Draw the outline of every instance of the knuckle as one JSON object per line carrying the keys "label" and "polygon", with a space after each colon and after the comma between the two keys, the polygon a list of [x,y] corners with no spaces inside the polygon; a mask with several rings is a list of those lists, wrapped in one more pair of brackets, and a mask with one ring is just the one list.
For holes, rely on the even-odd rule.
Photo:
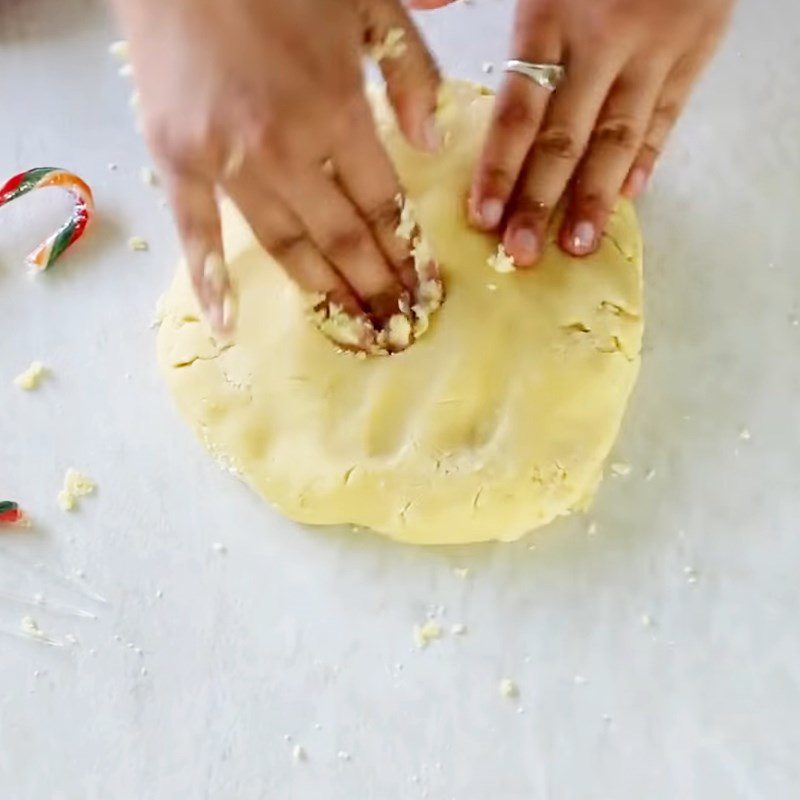
{"label": "knuckle", "polygon": [[603,217],[609,217],[613,212],[614,203],[605,192],[595,189],[594,190],[580,191],[577,195],[575,201],[576,207],[586,214]]}
{"label": "knuckle", "polygon": [[576,162],[581,158],[584,148],[575,133],[566,128],[559,128],[554,127],[543,129],[537,137],[535,147],[542,153],[555,158],[570,162]]}
{"label": "knuckle", "polygon": [[482,170],[480,174],[480,183],[483,193],[495,196],[507,197],[511,192],[515,183],[515,179],[506,168],[500,165],[487,164]]}
{"label": "knuckle", "polygon": [[306,238],[303,233],[299,232],[295,234],[288,234],[277,236],[267,237],[267,245],[265,249],[276,259],[285,259],[289,258],[306,244]]}
{"label": "knuckle", "polygon": [[507,131],[516,131],[522,129],[527,129],[535,127],[537,120],[534,110],[531,105],[518,99],[514,99],[501,103],[496,110],[495,123],[500,129]]}
{"label": "knuckle", "polygon": [[680,104],[674,101],[664,101],[658,104],[654,112],[654,120],[664,126],[672,127],[676,123],[680,113]]}
{"label": "knuckle", "polygon": [[389,198],[365,210],[365,218],[369,226],[381,229],[395,229],[400,221],[400,212],[397,203],[394,199]]}
{"label": "knuckle", "polygon": [[641,126],[631,119],[609,119],[599,123],[593,134],[593,144],[608,145],[625,151],[634,152],[638,150],[641,144],[643,133]]}
{"label": "knuckle", "polygon": [[323,242],[322,250],[336,263],[345,263],[355,256],[364,252],[367,244],[367,236],[364,230],[355,227],[332,232]]}
{"label": "knuckle", "polygon": [[546,224],[552,214],[552,209],[548,204],[536,199],[531,194],[522,193],[515,201],[514,206],[513,215],[516,220],[531,224],[535,227],[540,227]]}

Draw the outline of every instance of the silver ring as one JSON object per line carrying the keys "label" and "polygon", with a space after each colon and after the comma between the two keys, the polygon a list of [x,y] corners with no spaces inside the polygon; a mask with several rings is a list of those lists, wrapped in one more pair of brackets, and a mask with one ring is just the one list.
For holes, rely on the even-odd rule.
{"label": "silver ring", "polygon": [[539,64],[515,59],[505,62],[505,71],[518,73],[527,77],[546,90],[553,93],[566,76],[566,71],[563,65],[557,64]]}

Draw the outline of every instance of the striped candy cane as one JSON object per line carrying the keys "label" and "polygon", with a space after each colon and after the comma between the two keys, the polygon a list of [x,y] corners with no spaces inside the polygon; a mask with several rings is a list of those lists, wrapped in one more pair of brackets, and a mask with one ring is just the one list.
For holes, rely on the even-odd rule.
{"label": "striped candy cane", "polygon": [[34,250],[27,259],[30,264],[43,271],[49,268],[64,252],[70,246],[81,237],[94,212],[94,202],[90,187],[80,178],[72,173],[58,168],[42,167],[28,170],[9,179],[0,190],[0,206],[36,189],[54,186],[63,188],[71,194],[73,199],[73,209],[69,219],[51,236]]}

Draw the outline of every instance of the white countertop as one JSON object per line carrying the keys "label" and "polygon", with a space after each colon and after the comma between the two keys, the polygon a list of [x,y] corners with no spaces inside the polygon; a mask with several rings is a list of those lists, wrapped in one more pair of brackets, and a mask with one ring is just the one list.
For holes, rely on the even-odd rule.
{"label": "white countertop", "polygon": [[[72,168],[93,185],[101,217],[88,237],[47,275],[30,279],[21,260],[69,205],[59,192],[38,193],[0,210],[0,496],[20,501],[37,519],[32,531],[0,534],[0,703],[0,797],[10,800],[406,800],[638,800],[795,798],[800,777],[800,327],[791,323],[800,316],[800,9],[793,0],[743,0],[732,35],[685,117],[642,213],[647,240],[647,341],[643,372],[615,457],[634,466],[629,478],[608,478],[589,517],[562,521],[517,544],[442,550],[406,548],[371,535],[305,530],[283,520],[209,458],[178,418],[156,370],[152,321],[155,300],[168,280],[177,250],[167,212],[137,174],[148,159],[131,123],[126,88],[105,48],[115,36],[98,0],[24,0],[0,5],[0,178],[43,163]],[[482,80],[481,63],[503,59],[511,0],[478,0],[424,19],[432,43],[449,73]],[[69,465],[96,478],[100,490],[70,516],[54,500]],[[469,630],[415,649],[410,632],[433,605],[448,626],[463,622]],[[51,366],[52,375],[35,394],[18,391],[10,381],[35,358]],[[77,639],[57,649],[10,635],[28,613],[56,639]],[[82,619],[25,607],[6,593],[78,606],[98,618]],[[520,697],[510,701],[497,693],[503,675],[519,683]],[[131,234],[147,238],[149,253],[128,252]],[[293,745],[305,747],[307,762],[293,763]],[[472,569],[463,580],[453,567]]]}

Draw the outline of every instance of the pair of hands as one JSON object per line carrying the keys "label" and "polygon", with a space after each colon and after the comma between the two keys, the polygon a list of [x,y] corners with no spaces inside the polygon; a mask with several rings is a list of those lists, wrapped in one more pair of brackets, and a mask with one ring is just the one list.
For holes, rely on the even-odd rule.
{"label": "pair of hands", "polygon": [[[114,0],[128,36],[147,137],[168,191],[197,295],[212,327],[224,332],[234,324],[234,296],[224,263],[216,192],[221,189],[235,201],[259,240],[305,290],[326,294],[330,301],[382,324],[396,311],[399,297],[417,287],[409,244],[397,237],[399,184],[377,135],[363,88],[362,55],[395,28],[405,30],[403,54],[379,62],[402,130],[413,146],[432,152],[440,145],[434,119],[439,76],[434,62],[400,0],[156,0]],[[642,192],[669,132],[725,26],[733,0],[518,0],[512,56],[523,60],[566,64],[567,78],[553,95],[520,75],[508,74],[498,96],[493,123],[468,197],[470,219],[479,229],[501,232],[505,246],[519,266],[531,266],[540,258],[548,224],[565,191],[569,198],[560,237],[561,246],[576,256],[594,251],[621,191],[632,197]],[[410,0],[411,8],[434,8],[453,0]]]}

